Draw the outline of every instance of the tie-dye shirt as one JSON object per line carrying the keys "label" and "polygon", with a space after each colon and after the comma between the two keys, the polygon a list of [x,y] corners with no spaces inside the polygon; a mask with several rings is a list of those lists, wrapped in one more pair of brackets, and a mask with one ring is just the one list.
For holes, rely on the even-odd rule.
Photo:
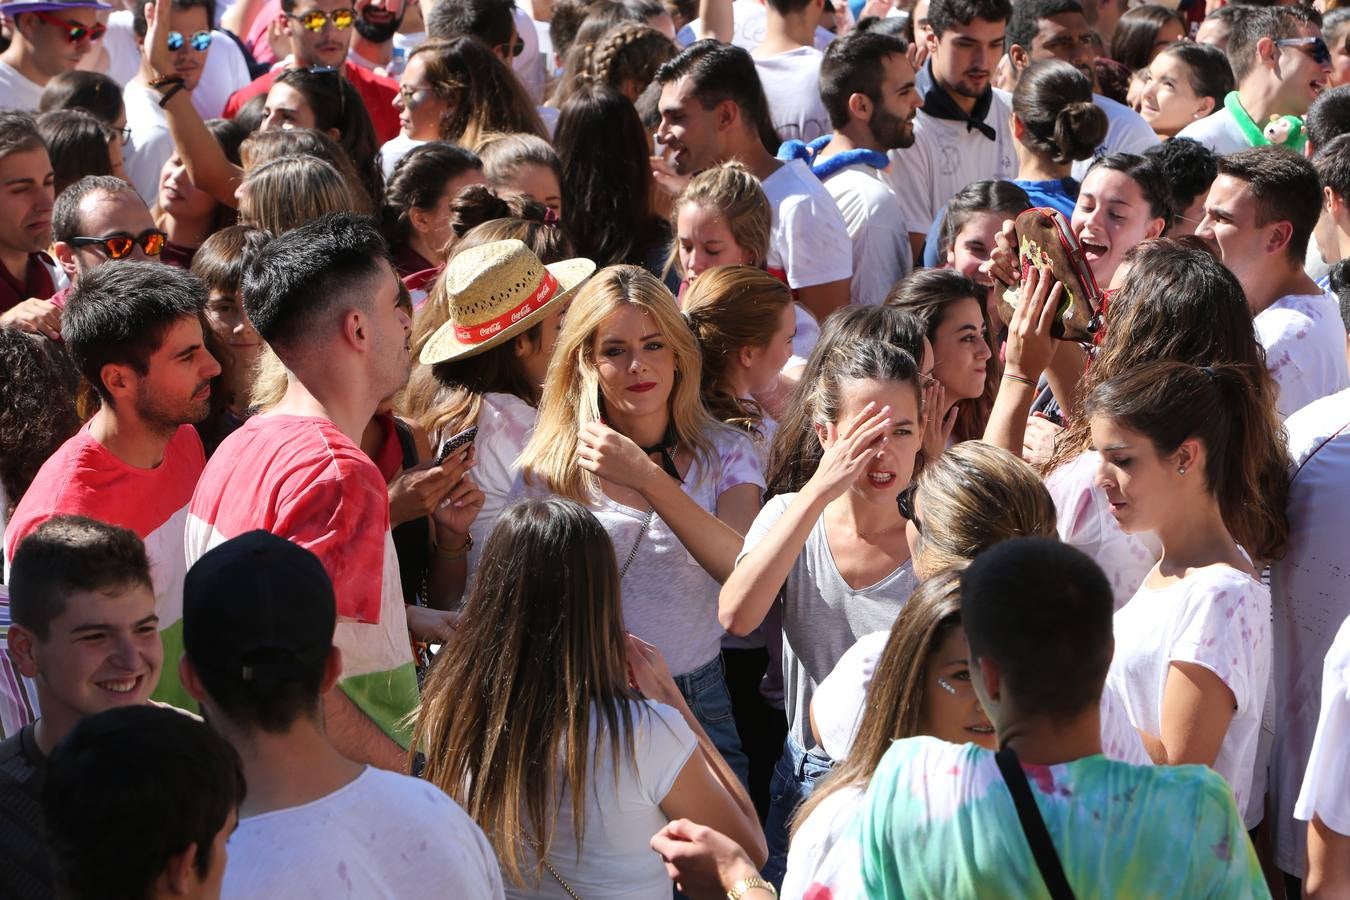
{"label": "tie-dye shirt", "polygon": [[[844,897],[1009,900],[1049,897],[992,752],[972,744],[952,745],[927,736],[897,741],[880,762],[848,840],[837,845],[816,883],[802,895],[813,900],[839,900]],[[1023,766],[1071,887],[1079,898],[1108,897],[1264,898],[1270,896],[1229,788],[1221,776],[1203,766],[1137,767],[1096,755],[1053,766]],[[860,872],[861,885],[846,872]]]}

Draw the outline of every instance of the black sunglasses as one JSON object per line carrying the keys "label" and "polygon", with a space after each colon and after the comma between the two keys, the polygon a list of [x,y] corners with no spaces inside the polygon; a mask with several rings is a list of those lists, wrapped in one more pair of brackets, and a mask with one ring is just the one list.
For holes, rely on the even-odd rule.
{"label": "black sunglasses", "polygon": [[918,485],[911,484],[898,495],[896,500],[898,509],[902,517],[913,523],[918,533],[923,534],[923,529],[921,523],[915,514],[913,505]]}
{"label": "black sunglasses", "polygon": [[333,74],[336,80],[336,86],[339,102],[338,116],[340,122],[345,119],[345,86],[343,82],[343,75],[339,67],[327,66],[312,66],[305,70],[312,74],[321,75]]}
{"label": "black sunglasses", "polygon": [[1294,47],[1305,51],[1315,63],[1324,66],[1331,65],[1332,57],[1328,46],[1322,37],[1314,36],[1297,38],[1281,39],[1275,41],[1276,45],[1282,47]]}
{"label": "black sunglasses", "polygon": [[68,242],[72,247],[97,246],[112,260],[120,260],[130,255],[136,246],[140,246],[147,256],[159,256],[167,240],[167,233],[156,229],[149,229],[134,237],[126,233],[116,233],[102,237],[79,236],[71,238]]}

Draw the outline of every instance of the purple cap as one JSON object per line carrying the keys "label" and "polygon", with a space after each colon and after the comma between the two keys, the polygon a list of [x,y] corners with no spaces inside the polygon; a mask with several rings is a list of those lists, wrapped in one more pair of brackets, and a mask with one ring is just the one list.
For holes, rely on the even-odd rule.
{"label": "purple cap", "polygon": [[114,7],[98,0],[45,0],[8,0],[0,3],[0,13],[9,16],[26,13],[47,12],[57,13],[72,9],[93,9],[99,11],[111,11]]}

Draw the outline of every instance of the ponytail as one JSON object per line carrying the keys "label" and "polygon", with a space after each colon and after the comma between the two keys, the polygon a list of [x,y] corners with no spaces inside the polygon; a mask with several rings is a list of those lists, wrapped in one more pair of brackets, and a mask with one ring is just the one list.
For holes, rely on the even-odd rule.
{"label": "ponytail", "polygon": [[1205,486],[1218,500],[1225,525],[1258,565],[1282,557],[1288,540],[1289,524],[1285,509],[1288,487],[1287,468],[1274,477],[1265,463],[1275,452],[1287,463],[1285,436],[1272,397],[1257,388],[1258,374],[1247,365],[1219,364],[1198,367],[1176,362],[1157,362],[1139,366],[1097,385],[1084,400],[1084,418],[1105,417],[1147,437],[1160,455],[1172,455],[1185,440],[1195,438],[1205,446]]}
{"label": "ponytail", "polygon": [[1021,142],[1034,152],[1048,157],[1056,164],[1063,165],[1090,157],[1105,137],[1109,125],[1106,114],[1094,103],[1091,82],[1077,69],[1065,61],[1051,59],[1032,64],[1023,73],[1013,94],[1013,112],[1026,130]]}

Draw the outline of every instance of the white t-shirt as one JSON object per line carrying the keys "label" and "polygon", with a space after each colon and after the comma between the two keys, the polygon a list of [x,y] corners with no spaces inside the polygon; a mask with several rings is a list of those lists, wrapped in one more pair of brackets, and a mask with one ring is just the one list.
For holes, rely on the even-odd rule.
{"label": "white t-shirt", "polygon": [[898,201],[884,173],[865,163],[845,167],[827,177],[823,183],[834,199],[844,219],[852,245],[853,272],[850,291],[853,304],[880,305],[895,283],[909,274],[912,267],[912,252],[908,237],[909,229],[900,212]]}
{"label": "white t-shirt", "polygon": [[379,154],[380,163],[386,183],[391,178],[394,170],[403,157],[417,147],[427,142],[413,139],[405,136],[400,130],[400,133],[380,147]]}
{"label": "white t-shirt", "polygon": [[905,221],[914,232],[923,231],[952,196],[972,182],[989,179],[1012,179],[1017,175],[1018,165],[1010,123],[1011,95],[994,88],[992,101],[984,122],[995,130],[996,138],[992,141],[976,129],[967,130],[967,122],[933,118],[921,108],[914,121],[914,144],[908,148],[888,151],[892,161],[889,177]]}
{"label": "white t-shirt", "polygon": [[858,787],[845,787],[834,791],[804,820],[792,838],[787,858],[787,865],[780,896],[784,898],[803,898],[814,881],[816,873],[830,852],[857,817],[862,808],[864,790]]}
{"label": "white t-shirt", "polygon": [[1265,349],[1267,365],[1279,388],[1277,407],[1281,416],[1286,417],[1313,401],[1350,387],[1350,373],[1347,369],[1346,348],[1346,332],[1336,299],[1325,293],[1314,295],[1289,295],[1281,298],[1253,318],[1257,339]]}
{"label": "white t-shirt", "polygon": [[[650,850],[650,838],[669,821],[660,808],[679,774],[697,750],[695,736],[676,709],[650,701],[632,701],[634,753],[630,759],[621,741],[620,767],[616,777],[606,735],[587,781],[583,843],[578,852],[572,809],[572,796],[565,783],[558,804],[557,828],[548,861],[578,896],[591,900],[610,898],[630,900],[670,900],[672,887],[660,857]],[[546,869],[538,888],[522,889],[506,884],[507,898],[554,898],[568,900],[568,895]],[[597,719],[592,711],[591,747],[597,746]],[[438,892],[430,885],[425,885],[430,897]]]}
{"label": "white t-shirt", "polygon": [[[192,92],[193,105],[203,117],[208,119],[221,116],[230,95],[252,81],[244,55],[235,42],[226,32],[215,28],[212,32],[213,40],[202,70],[202,75],[198,85]],[[106,74],[125,88],[138,73],[141,61],[141,52],[137,44],[133,24],[133,14],[127,10],[119,10],[109,14],[106,33],[102,42],[108,53],[109,62]]]}
{"label": "white t-shirt", "polygon": [[0,93],[4,107],[32,113],[36,112],[44,87],[31,81],[17,70],[4,61],[0,61]]}
{"label": "white t-shirt", "polygon": [[[1213,766],[1233,787],[1239,810],[1248,809],[1263,711],[1272,662],[1270,590],[1262,583],[1231,567],[1215,564],[1196,571],[1178,582],[1156,590],[1145,585],[1114,617],[1115,654],[1108,675],[1107,686],[1123,703],[1133,726],[1149,734],[1158,735],[1166,681],[1172,662],[1195,663],[1214,672],[1235,695],[1236,709]],[[1249,829],[1261,820],[1259,814],[1247,816]]]}
{"label": "white t-shirt", "polygon": [[1310,822],[1315,815],[1337,834],[1350,835],[1350,754],[1346,751],[1350,742],[1350,618],[1342,625],[1326,656],[1323,672],[1321,712],[1304,782],[1295,809],[1295,818]]}
{"label": "white t-shirt", "polygon": [[1102,569],[1111,585],[1117,611],[1126,604],[1143,583],[1145,578],[1161,556],[1161,545],[1153,533],[1130,534],[1123,531],[1112,514],[1104,491],[1095,484],[1095,477],[1100,464],[1100,454],[1090,451],[1052,471],[1044,481],[1056,507],[1058,533],[1061,540],[1089,555]]}
{"label": "white t-shirt", "polygon": [[[818,745],[810,733],[809,714],[816,686],[830,674],[844,655],[862,636],[888,630],[918,584],[909,560],[873,584],[859,589],[852,588],[839,572],[828,542],[823,516],[815,522],[788,575],[782,597],[783,652],[782,658],[786,711],[790,736],[803,748],[810,749]],[[760,512],[748,532],[737,564],[762,540],[797,497],[796,492],[772,497]]]}
{"label": "white t-shirt", "polygon": [[[835,761],[846,758],[850,751],[866,707],[867,692],[890,634],[884,631],[862,636],[841,658],[828,677],[817,686],[812,704],[813,717],[822,748]],[[1103,754],[1109,758],[1138,765],[1152,765],[1151,760],[1120,701],[1108,690],[1104,690],[1101,705],[1101,737]]]}
{"label": "white t-shirt", "polygon": [[453,800],[429,782],[367,766],[358,778],[321,799],[306,804],[242,819],[229,841],[222,898],[248,900],[267,897],[293,900],[341,897],[402,898],[424,893],[432,886],[453,887],[456,898],[501,898],[504,892],[495,855],[483,832]]}
{"label": "white t-shirt", "polygon": [[851,278],[852,247],[846,224],[831,194],[801,159],[795,159],[785,163],[763,182],[762,186],[772,211],[770,243],[766,268],[785,280],[793,290]]}
{"label": "white t-shirt", "polygon": [[1204,145],[1217,155],[1224,155],[1246,149],[1251,146],[1231,113],[1225,108],[1221,108],[1212,114],[1191,123],[1181,130],[1176,136],[1194,140]]}
{"label": "white t-shirt", "polygon": [[1284,871],[1302,877],[1305,869],[1306,825],[1295,820],[1295,802],[1303,783],[1324,690],[1322,660],[1326,657],[1339,624],[1350,615],[1350,569],[1343,565],[1346,534],[1350,534],[1350,393],[1349,389],[1310,404],[1286,420],[1293,476],[1287,505],[1290,527],[1287,554],[1271,568],[1274,652],[1274,741],[1271,757],[1269,791],[1275,834],[1275,863]]}
{"label": "white t-shirt", "polygon": [[[1140,154],[1160,142],[1158,136],[1136,111],[1125,105],[1102,95],[1093,94],[1094,103],[1106,113],[1108,121],[1108,129],[1102,144],[1097,149],[1097,154],[1126,153]],[[1080,183],[1094,160],[1090,157],[1073,163],[1071,174]]]}
{"label": "white t-shirt", "polygon": [[128,126],[131,130],[131,136],[124,153],[124,165],[129,180],[148,207],[153,207],[157,200],[160,176],[163,166],[174,154],[175,148],[164,111],[158,105],[159,93],[139,82],[134,81],[123,91]]}
{"label": "white t-shirt", "polygon": [[831,131],[830,121],[819,92],[819,74],[823,53],[813,47],[800,47],[793,50],[767,57],[755,57],[754,61],[768,104],[772,126],[780,141],[796,140],[809,141]]}
{"label": "white t-shirt", "polygon": [[[748,51],[753,51],[763,40],[766,30],[766,14],[764,4],[755,0],[733,0],[732,6],[733,18],[733,31],[731,43]],[[697,31],[702,19],[696,18],[677,32],[676,41],[680,47],[685,47],[695,42]],[[822,51],[826,49],[835,37],[833,33],[819,25],[815,31],[813,41],[815,48]]]}
{"label": "white t-shirt", "polygon": [[[705,571],[660,515],[653,515],[644,533],[649,512],[618,503],[602,493],[589,507],[611,538],[621,571],[635,545],[638,549],[622,580],[624,625],[628,631],[656,646],[662,653],[673,675],[692,673],[718,656],[725,631],[717,618],[720,584]],[[696,458],[683,480],[683,490],[701,508],[715,515],[719,498],[733,487],[748,483],[764,489],[759,455],[747,435],[734,428],[717,425],[708,436],[715,445],[711,470]],[[544,484],[537,482],[521,486],[528,496],[552,496]]]}
{"label": "white t-shirt", "polygon": [[[471,578],[476,571],[483,547],[498,517],[521,491],[521,481],[516,460],[532,433],[537,417],[536,409],[513,395],[501,393],[488,393],[483,396],[476,424],[479,430],[474,442],[476,463],[471,476],[485,496],[484,505],[469,529],[474,545],[468,553],[468,572]],[[434,448],[453,435],[441,434],[435,437]]]}

